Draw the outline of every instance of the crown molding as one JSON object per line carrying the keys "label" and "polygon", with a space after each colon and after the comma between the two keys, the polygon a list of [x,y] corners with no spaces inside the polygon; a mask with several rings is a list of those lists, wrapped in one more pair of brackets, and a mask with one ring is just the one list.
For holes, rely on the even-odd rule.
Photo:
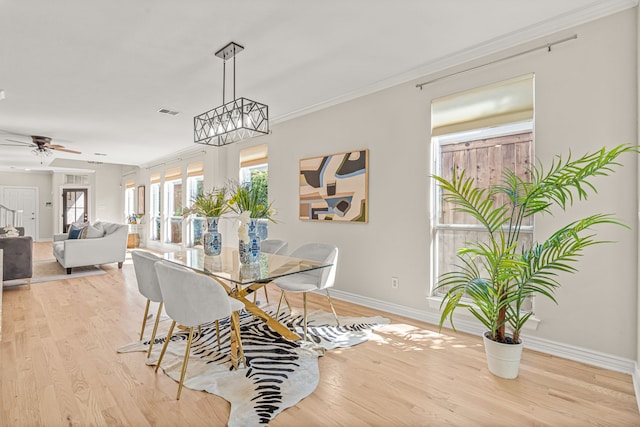
{"label": "crown molding", "polygon": [[509,49],[516,47],[525,43],[605,17],[638,6],[638,0],[600,0],[549,19],[473,46],[422,65],[406,72],[394,75],[374,83],[336,97],[315,104],[271,119],[272,124],[281,123],[304,115],[324,109],[404,83],[421,78],[428,78],[436,73]]}

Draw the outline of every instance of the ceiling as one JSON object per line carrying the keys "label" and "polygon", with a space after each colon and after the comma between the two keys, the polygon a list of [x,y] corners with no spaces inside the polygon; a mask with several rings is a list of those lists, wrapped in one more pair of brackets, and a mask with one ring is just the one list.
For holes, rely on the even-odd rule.
{"label": "ceiling", "polygon": [[[83,154],[57,152],[43,163],[28,148],[0,146],[0,169],[17,168],[46,169],[49,162],[56,158],[143,166],[174,152],[193,148],[193,117],[222,103],[222,61],[213,54],[231,40],[246,47],[237,57],[236,94],[268,104],[273,124],[445,68],[637,5],[637,0],[452,0],[327,0],[320,2],[293,0],[194,0],[187,2],[161,0],[111,1],[63,0],[0,0],[0,90],[4,90],[4,99],[0,99],[0,144],[9,139],[30,142],[29,134],[52,137],[52,142]],[[162,108],[180,112],[175,116],[157,113]]]}

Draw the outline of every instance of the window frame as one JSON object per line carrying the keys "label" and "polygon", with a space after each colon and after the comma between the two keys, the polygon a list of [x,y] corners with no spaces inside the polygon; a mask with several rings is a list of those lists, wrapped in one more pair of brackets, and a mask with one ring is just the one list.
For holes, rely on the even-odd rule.
{"label": "window frame", "polygon": [[[190,215],[183,223],[183,225],[186,229],[186,241],[185,243],[186,247],[192,247],[202,244],[201,235],[199,240],[196,232],[198,228],[203,229],[206,225],[206,218],[194,215]],[[196,196],[202,191],[204,191],[204,175],[195,175],[193,176],[188,176],[186,182],[187,195],[186,206],[190,208],[191,207]]]}
{"label": "window frame", "polygon": [[[437,280],[443,272],[440,267],[441,263],[441,258],[447,256],[452,257],[452,253],[445,253],[439,245],[441,232],[470,232],[483,231],[484,227],[478,224],[464,223],[447,223],[441,222],[442,215],[441,190],[436,180],[431,179],[431,192],[432,196],[431,203],[431,221],[430,232],[431,238],[430,265],[431,275],[429,293],[429,298],[441,301],[444,290],[436,291]],[[494,127],[432,137],[432,160],[431,169],[433,174],[442,176],[442,146],[447,145],[472,142],[530,132],[533,137],[533,120]],[[522,231],[534,237],[535,223],[532,217],[531,225],[522,226]],[[529,148],[529,158],[534,158],[534,145],[532,136]],[[505,165],[502,169],[510,168],[515,169],[514,165]]]}
{"label": "window frame", "polygon": [[[176,200],[175,194],[176,190],[176,185],[182,187],[183,181],[182,177],[171,179],[164,181],[163,190],[164,198],[163,215],[164,243],[174,245],[182,245],[183,239],[183,231],[184,223],[182,215],[183,197],[183,191],[180,187],[180,193],[179,200]],[[179,227],[179,233],[176,234],[179,236],[179,241],[173,241],[173,223],[178,223]],[[178,211],[179,215],[173,215]]]}
{"label": "window frame", "polygon": [[[150,189],[150,203],[149,240],[155,242],[162,242],[162,199],[161,182],[152,182],[149,187]],[[157,238],[154,237],[157,231]],[[154,230],[156,226],[157,230]]]}

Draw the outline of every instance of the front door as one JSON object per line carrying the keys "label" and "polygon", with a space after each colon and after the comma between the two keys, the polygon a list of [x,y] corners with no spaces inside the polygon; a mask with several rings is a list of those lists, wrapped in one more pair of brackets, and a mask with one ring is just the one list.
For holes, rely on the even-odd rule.
{"label": "front door", "polygon": [[88,219],[88,189],[63,189],[63,232],[68,232],[70,225],[75,222],[86,222]]}
{"label": "front door", "polygon": [[34,241],[38,239],[37,233],[38,197],[38,187],[2,187],[2,200],[4,205],[9,208],[15,210],[22,210],[22,224],[13,224],[23,226],[25,230],[25,236],[31,236]]}

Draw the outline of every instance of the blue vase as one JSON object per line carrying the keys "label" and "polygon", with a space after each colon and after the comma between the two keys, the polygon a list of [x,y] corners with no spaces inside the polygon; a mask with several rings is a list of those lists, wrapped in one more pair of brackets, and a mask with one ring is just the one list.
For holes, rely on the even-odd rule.
{"label": "blue vase", "polygon": [[268,219],[264,219],[260,218],[262,219],[257,219],[256,232],[260,240],[260,241],[265,240],[268,238]]}
{"label": "blue vase", "polygon": [[252,264],[257,263],[260,259],[261,246],[260,245],[260,239],[257,233],[257,227],[258,219],[251,218],[248,224],[248,232],[249,240],[246,242],[239,240],[239,248],[240,262],[244,264]]}
{"label": "blue vase", "polygon": [[205,255],[220,255],[222,248],[222,235],[218,231],[218,225],[219,217],[207,217],[207,231],[203,235],[203,243]]}

